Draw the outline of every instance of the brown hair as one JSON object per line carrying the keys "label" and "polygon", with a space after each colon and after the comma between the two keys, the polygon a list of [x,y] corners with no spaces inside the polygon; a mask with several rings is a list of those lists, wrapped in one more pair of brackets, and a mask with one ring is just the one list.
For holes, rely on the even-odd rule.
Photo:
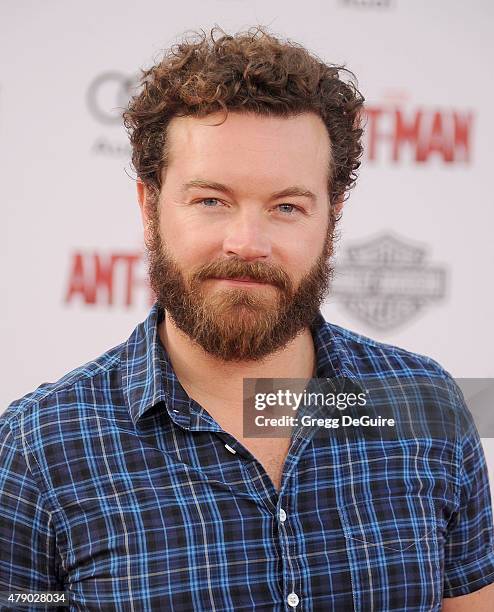
{"label": "brown hair", "polygon": [[[314,112],[320,116],[326,126],[331,143],[328,193],[332,204],[354,185],[362,154],[361,135],[361,115],[364,99],[351,78],[346,82],[340,79],[340,73],[346,73],[356,81],[354,74],[343,66],[325,63],[300,45],[288,40],[282,41],[259,26],[230,36],[215,25],[208,37],[204,31],[198,32],[171,47],[160,61],[149,69],[142,71],[140,92],[132,98],[123,116],[132,147],[132,162],[138,177],[154,192],[161,190],[161,173],[167,162],[166,128],[173,116],[192,116],[201,117],[216,111],[252,112],[268,116],[291,116],[304,112]],[[215,38],[217,32],[222,35]]]}

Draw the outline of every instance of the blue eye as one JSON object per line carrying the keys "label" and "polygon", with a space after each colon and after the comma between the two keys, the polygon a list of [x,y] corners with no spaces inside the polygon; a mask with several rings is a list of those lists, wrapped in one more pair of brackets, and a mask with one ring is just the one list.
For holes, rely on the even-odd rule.
{"label": "blue eye", "polygon": [[286,208],[284,212],[291,214],[291,213],[299,210],[296,206],[292,204],[285,203],[283,204],[278,205],[278,208],[284,207],[288,207],[290,210],[287,211]]}
{"label": "blue eye", "polygon": [[[293,216],[293,214],[300,211],[299,207],[289,203],[282,203],[275,207],[283,212],[284,216]],[[204,198],[196,202],[206,208],[218,208],[222,203],[219,199],[215,198]]]}
{"label": "blue eye", "polygon": [[215,198],[205,198],[201,200],[200,199],[200,203],[204,205],[205,207],[209,207],[212,208],[216,206],[212,205],[214,206],[207,204],[212,202],[215,203],[219,202],[219,200]]}

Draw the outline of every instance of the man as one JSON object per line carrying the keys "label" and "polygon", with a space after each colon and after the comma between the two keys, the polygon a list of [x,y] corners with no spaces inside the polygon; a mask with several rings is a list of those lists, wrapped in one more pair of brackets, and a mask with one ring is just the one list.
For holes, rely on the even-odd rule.
{"label": "man", "polygon": [[[325,322],[319,310],[329,285],[335,228],[346,192],[353,186],[361,152],[359,119],[363,98],[353,85],[342,80],[343,68],[324,64],[301,47],[258,29],[232,36],[199,37],[181,43],[142,76],[143,87],[123,116],[130,134],[152,286],[158,301],[127,341],[84,366],[14,402],[1,417],[0,497],[0,590],[69,591],[73,610],[284,610],[359,611],[492,610],[494,574],[493,527],[487,471],[478,433],[451,377],[433,360],[376,342]],[[309,379],[344,380],[363,389],[378,380],[391,410],[400,415],[398,397],[417,411],[412,413],[413,434],[397,439],[380,433],[362,437],[357,427],[335,430],[314,427],[287,437],[245,436],[243,428],[243,379]],[[439,414],[435,424],[445,435],[414,416]]]}

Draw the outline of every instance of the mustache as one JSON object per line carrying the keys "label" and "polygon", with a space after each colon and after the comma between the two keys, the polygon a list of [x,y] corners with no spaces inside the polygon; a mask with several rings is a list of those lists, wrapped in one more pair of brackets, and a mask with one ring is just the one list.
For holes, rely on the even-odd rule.
{"label": "mustache", "polygon": [[288,276],[281,268],[259,262],[247,262],[237,258],[215,261],[200,267],[193,275],[193,280],[201,281],[218,277],[230,279],[234,279],[244,277],[250,277],[255,281],[269,283],[283,290],[288,290],[291,286],[291,282]]}

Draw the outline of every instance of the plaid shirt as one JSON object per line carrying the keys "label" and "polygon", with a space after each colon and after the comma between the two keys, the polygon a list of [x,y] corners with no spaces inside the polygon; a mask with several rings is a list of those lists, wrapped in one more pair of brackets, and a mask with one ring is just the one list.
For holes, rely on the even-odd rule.
{"label": "plaid shirt", "polygon": [[[326,322],[320,313],[311,328],[316,351],[318,377],[341,377],[359,382],[374,377],[395,389],[387,403],[394,409],[396,390],[411,384],[416,411],[428,404],[414,386],[417,376],[429,381],[436,402],[443,403],[439,426],[449,414],[455,436],[428,434],[423,423],[412,436],[387,440],[321,428],[317,435],[294,436],[285,463],[281,489],[278,493],[262,465],[183,390],[159,339],[157,327],[164,313],[156,306],[125,342],[91,362],[13,402],[0,417],[0,590],[69,591],[72,610],[277,611],[440,611],[442,599],[470,593],[494,582],[493,525],[487,469],[478,433],[455,383],[437,363],[427,358],[368,339]],[[436,392],[444,386],[447,395]]]}

